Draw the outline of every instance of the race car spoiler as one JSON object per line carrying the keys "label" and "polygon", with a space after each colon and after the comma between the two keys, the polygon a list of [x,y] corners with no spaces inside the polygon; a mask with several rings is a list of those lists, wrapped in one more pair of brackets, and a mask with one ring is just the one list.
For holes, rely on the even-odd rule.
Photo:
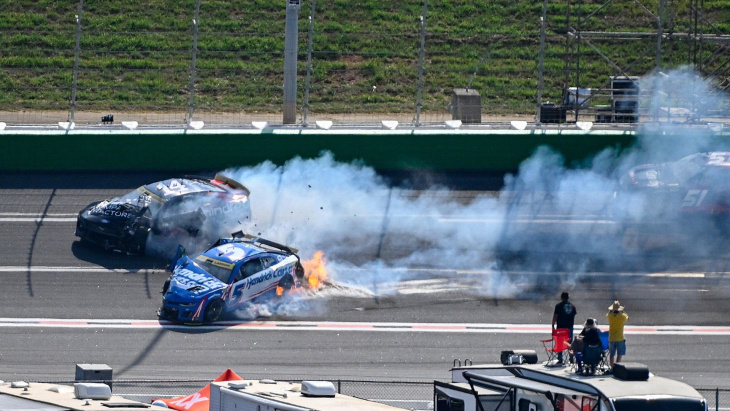
{"label": "race car spoiler", "polygon": [[273,248],[289,252],[293,254],[298,254],[298,249],[294,248],[284,245],[265,239],[255,236],[249,234],[245,234],[241,231],[239,231],[231,234],[233,238],[244,238],[252,242],[252,243],[264,245]]}
{"label": "race car spoiler", "polygon": [[224,175],[218,172],[213,179],[223,183],[231,187],[245,191],[246,195],[250,195],[250,191],[247,187],[235,180]]}

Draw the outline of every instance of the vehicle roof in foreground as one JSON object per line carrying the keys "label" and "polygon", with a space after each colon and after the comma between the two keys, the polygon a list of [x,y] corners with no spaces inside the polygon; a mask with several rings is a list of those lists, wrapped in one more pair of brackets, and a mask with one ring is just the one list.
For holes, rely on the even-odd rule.
{"label": "vehicle roof in foreground", "polygon": [[626,397],[665,396],[704,399],[697,390],[685,383],[653,375],[643,381],[628,381],[619,379],[612,375],[603,375],[583,376],[576,374],[568,367],[548,367],[543,364],[522,364],[518,365],[476,365],[457,368],[453,370],[468,371],[470,376],[485,377],[490,380],[497,380],[504,384],[514,385],[539,392],[544,392],[547,386],[553,387],[549,391],[564,393],[554,388],[560,386],[568,395],[577,392],[596,395],[600,393],[607,397],[616,399]]}

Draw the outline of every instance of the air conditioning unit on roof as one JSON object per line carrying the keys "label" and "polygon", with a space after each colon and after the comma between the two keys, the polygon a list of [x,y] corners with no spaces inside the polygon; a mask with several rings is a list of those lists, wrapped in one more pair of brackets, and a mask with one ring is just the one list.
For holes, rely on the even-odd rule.
{"label": "air conditioning unit on roof", "polygon": [[301,394],[305,396],[316,397],[334,397],[336,393],[336,390],[332,382],[326,381],[302,381],[301,388]]}

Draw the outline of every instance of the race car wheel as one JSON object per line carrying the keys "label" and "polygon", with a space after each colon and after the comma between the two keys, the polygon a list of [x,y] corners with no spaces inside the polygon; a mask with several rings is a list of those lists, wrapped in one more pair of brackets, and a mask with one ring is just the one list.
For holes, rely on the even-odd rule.
{"label": "race car wheel", "polygon": [[295,275],[299,278],[300,282],[304,277],[305,271],[303,267],[300,263],[297,263],[295,267]]}
{"label": "race car wheel", "polygon": [[294,286],[294,282],[291,276],[287,275],[280,280],[278,284],[283,290],[283,295],[287,294],[292,288]]}
{"label": "race car wheel", "polygon": [[224,302],[221,300],[215,300],[210,302],[204,313],[203,320],[204,323],[211,323],[219,320],[223,313],[224,309]]}
{"label": "race car wheel", "polygon": [[166,294],[169,288],[171,281],[169,277],[164,283],[163,285],[162,292],[161,292],[163,296]]}

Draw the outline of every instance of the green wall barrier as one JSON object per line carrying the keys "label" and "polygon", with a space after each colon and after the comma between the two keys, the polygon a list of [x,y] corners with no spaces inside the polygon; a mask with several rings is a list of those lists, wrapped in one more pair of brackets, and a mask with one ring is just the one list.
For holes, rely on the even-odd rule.
{"label": "green wall barrier", "polygon": [[258,130],[120,130],[108,131],[90,130],[0,131],[0,171],[71,171],[220,170],[230,167],[255,165],[267,160],[279,165],[296,156],[307,158],[316,157],[325,150],[333,153],[337,161],[361,161],[368,166],[384,170],[403,170],[414,169],[494,171],[514,170],[540,146],[547,145],[564,155],[567,164],[576,164],[608,147],[622,149],[634,143],[636,133],[629,131],[531,130],[347,130],[290,130],[286,129]]}
{"label": "green wall barrier", "polygon": [[369,166],[383,170],[430,169],[437,170],[505,171],[514,170],[540,146],[546,145],[563,154],[567,165],[575,165],[608,147],[622,149],[634,143],[636,134],[632,131],[602,130],[591,131],[569,130],[391,130],[291,130],[287,129],[257,130],[156,130],[86,130],[0,131],[0,171],[72,171],[221,170],[229,167],[254,165],[269,160],[279,165],[296,156],[307,158],[317,157],[324,150],[332,152],[336,160],[345,162],[360,161]]}

